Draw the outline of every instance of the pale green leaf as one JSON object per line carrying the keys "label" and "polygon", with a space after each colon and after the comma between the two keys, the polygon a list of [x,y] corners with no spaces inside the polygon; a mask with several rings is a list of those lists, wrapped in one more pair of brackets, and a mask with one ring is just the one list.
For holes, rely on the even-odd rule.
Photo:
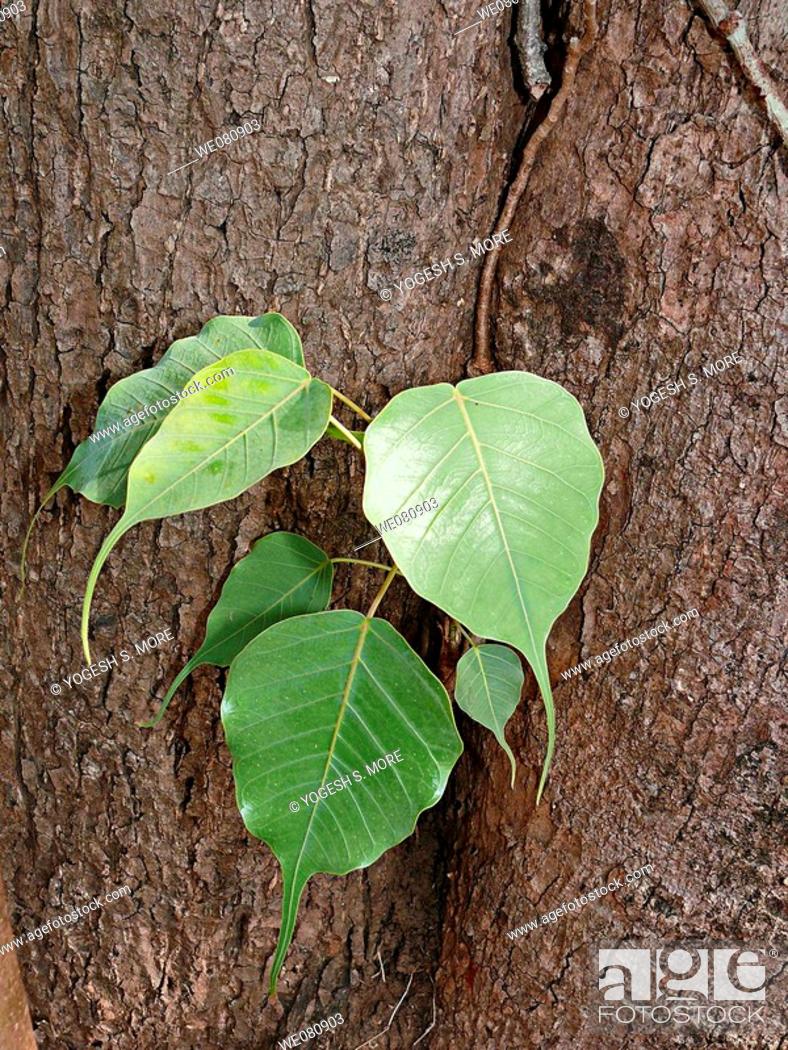
{"label": "pale green leaf", "polygon": [[83,607],[82,636],[85,653],[89,656],[87,637],[90,603],[98,572],[117,541],[128,529],[141,521],[184,513],[234,498],[277,468],[299,460],[325,432],[331,410],[332,398],[330,387],[309,375],[305,369],[270,351],[242,349],[197,374],[200,380],[222,369],[234,368],[234,373],[180,402],[137,456],[130,468],[126,510],[105,541],[89,575]]}
{"label": "pale green leaf", "polygon": [[456,671],[455,698],[459,707],[477,722],[491,730],[509,759],[511,767],[511,784],[514,788],[516,769],[515,758],[505,738],[505,726],[518,704],[524,680],[523,670],[519,658],[511,648],[497,644],[473,645],[459,660]]}
{"label": "pale green leaf", "polygon": [[324,610],[330,602],[333,579],[333,566],[327,555],[318,547],[303,537],[287,532],[276,532],[263,537],[254,544],[248,554],[233,567],[207,620],[205,638],[199,649],[176,677],[166,694],[155,717],[142,725],[150,728],[160,721],[179,686],[192,671],[205,664],[226,667],[251,640],[274,623],[292,616]]}
{"label": "pale green leaf", "polygon": [[545,648],[550,629],[576,592],[587,569],[590,541],[598,520],[598,502],[603,480],[603,464],[577,400],[557,384],[525,372],[504,372],[462,381],[455,387],[445,384],[407,390],[395,397],[365,430],[366,477],[363,506],[369,522],[376,524],[434,497],[439,508],[416,515],[382,536],[394,560],[415,591],[468,626],[478,636],[509,643],[521,651],[533,669],[546,707],[548,746],[538,792],[540,798],[554,750],[555,718]]}
{"label": "pale green leaf", "polygon": [[[98,410],[93,434],[77,446],[69,463],[47,493],[28,527],[21,555],[21,575],[24,580],[26,552],[30,535],[40,511],[58,491],[67,486],[95,502],[119,508],[125,501],[128,471],[139,450],[158,429],[177,401],[175,396],[191,384],[197,372],[234,351],[249,348],[268,349],[303,366],[303,352],[298,334],[291,324],[278,313],[271,312],[258,317],[217,316],[204,325],[198,335],[182,338],[172,344],[155,366],[130,375],[112,385]],[[123,423],[147,409],[149,413],[139,422]]]}
{"label": "pale green leaf", "polygon": [[[271,846],[282,867],[283,885],[282,925],[271,972],[272,993],[292,937],[300,897],[308,879],[318,871],[340,875],[368,865],[412,833],[419,814],[439,800],[462,747],[445,688],[389,623],[346,609],[296,617],[276,624],[252,641],[231,664],[221,717],[232,758],[238,806],[248,831]],[[385,755],[401,756],[377,773],[367,768]],[[325,796],[310,804],[307,794],[322,790]],[[338,790],[336,783],[344,775],[350,784]]]}

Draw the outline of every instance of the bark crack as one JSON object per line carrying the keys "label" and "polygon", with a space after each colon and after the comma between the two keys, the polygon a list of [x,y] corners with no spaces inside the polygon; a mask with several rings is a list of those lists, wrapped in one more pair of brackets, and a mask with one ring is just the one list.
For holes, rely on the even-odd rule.
{"label": "bark crack", "polygon": [[[585,29],[582,38],[572,37],[569,44],[560,88],[553,98],[543,120],[533,130],[524,147],[517,172],[506,193],[504,203],[491,236],[499,235],[511,225],[541,145],[551,132],[560,118],[572,89],[578,66],[583,56],[589,51],[597,35],[596,0],[584,0]],[[494,282],[499,252],[493,251],[486,255],[480,278],[476,307],[474,352],[468,369],[471,374],[490,373],[494,368],[490,336],[490,315]]]}

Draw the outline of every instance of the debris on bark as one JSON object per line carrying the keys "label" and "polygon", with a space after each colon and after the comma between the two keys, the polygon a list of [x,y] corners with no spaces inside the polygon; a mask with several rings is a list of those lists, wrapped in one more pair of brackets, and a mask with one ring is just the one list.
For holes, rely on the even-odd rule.
{"label": "debris on bark", "polygon": [[551,84],[551,78],[544,61],[544,53],[546,49],[543,36],[540,6],[540,0],[521,0],[514,40],[521,64],[525,82],[533,99],[538,101]]}

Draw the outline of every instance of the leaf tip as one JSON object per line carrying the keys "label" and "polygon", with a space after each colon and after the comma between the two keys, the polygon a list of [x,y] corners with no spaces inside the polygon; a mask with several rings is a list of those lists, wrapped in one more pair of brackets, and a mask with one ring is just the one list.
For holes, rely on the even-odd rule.
{"label": "leaf tip", "polygon": [[182,683],[195,668],[200,666],[199,657],[200,653],[198,652],[195,657],[186,664],[178,674],[168,690],[160,704],[158,709],[152,718],[148,720],[136,723],[137,727],[149,729],[155,728],[162,720],[175,694]]}
{"label": "leaf tip", "polygon": [[552,755],[548,754],[543,765],[537,792],[535,805],[538,806],[540,802],[544,792],[551,763]]}
{"label": "leaf tip", "polygon": [[82,609],[81,633],[84,652],[89,664],[91,661],[88,638],[90,610],[96,583],[100,572],[109,554],[119,539],[130,526],[125,522],[125,515],[117,523],[106,538],[96,557],[87,580]]}

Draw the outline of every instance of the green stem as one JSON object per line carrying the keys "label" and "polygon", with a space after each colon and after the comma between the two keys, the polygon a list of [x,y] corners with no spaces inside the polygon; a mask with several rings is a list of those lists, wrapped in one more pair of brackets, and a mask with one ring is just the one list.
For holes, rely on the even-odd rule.
{"label": "green stem", "polygon": [[362,450],[362,445],[351,431],[350,431],[339,422],[332,413],[330,420],[336,428],[342,432],[350,443],[360,451]]}
{"label": "green stem", "polygon": [[333,564],[344,563],[356,564],[386,571],[390,571],[392,567],[381,563],[348,557],[339,557],[330,559]]}
{"label": "green stem", "polygon": [[461,633],[472,647],[475,648],[477,647],[475,643],[463,626],[458,620],[453,621],[457,624]]}
{"label": "green stem", "polygon": [[370,416],[350,399],[339,391],[332,387],[331,388],[332,392],[336,397],[367,422],[372,422],[372,417]]}
{"label": "green stem", "polygon": [[394,566],[389,569],[387,576],[377,593],[366,615],[367,619],[371,619],[376,611],[394,578],[399,572],[398,567]]}

